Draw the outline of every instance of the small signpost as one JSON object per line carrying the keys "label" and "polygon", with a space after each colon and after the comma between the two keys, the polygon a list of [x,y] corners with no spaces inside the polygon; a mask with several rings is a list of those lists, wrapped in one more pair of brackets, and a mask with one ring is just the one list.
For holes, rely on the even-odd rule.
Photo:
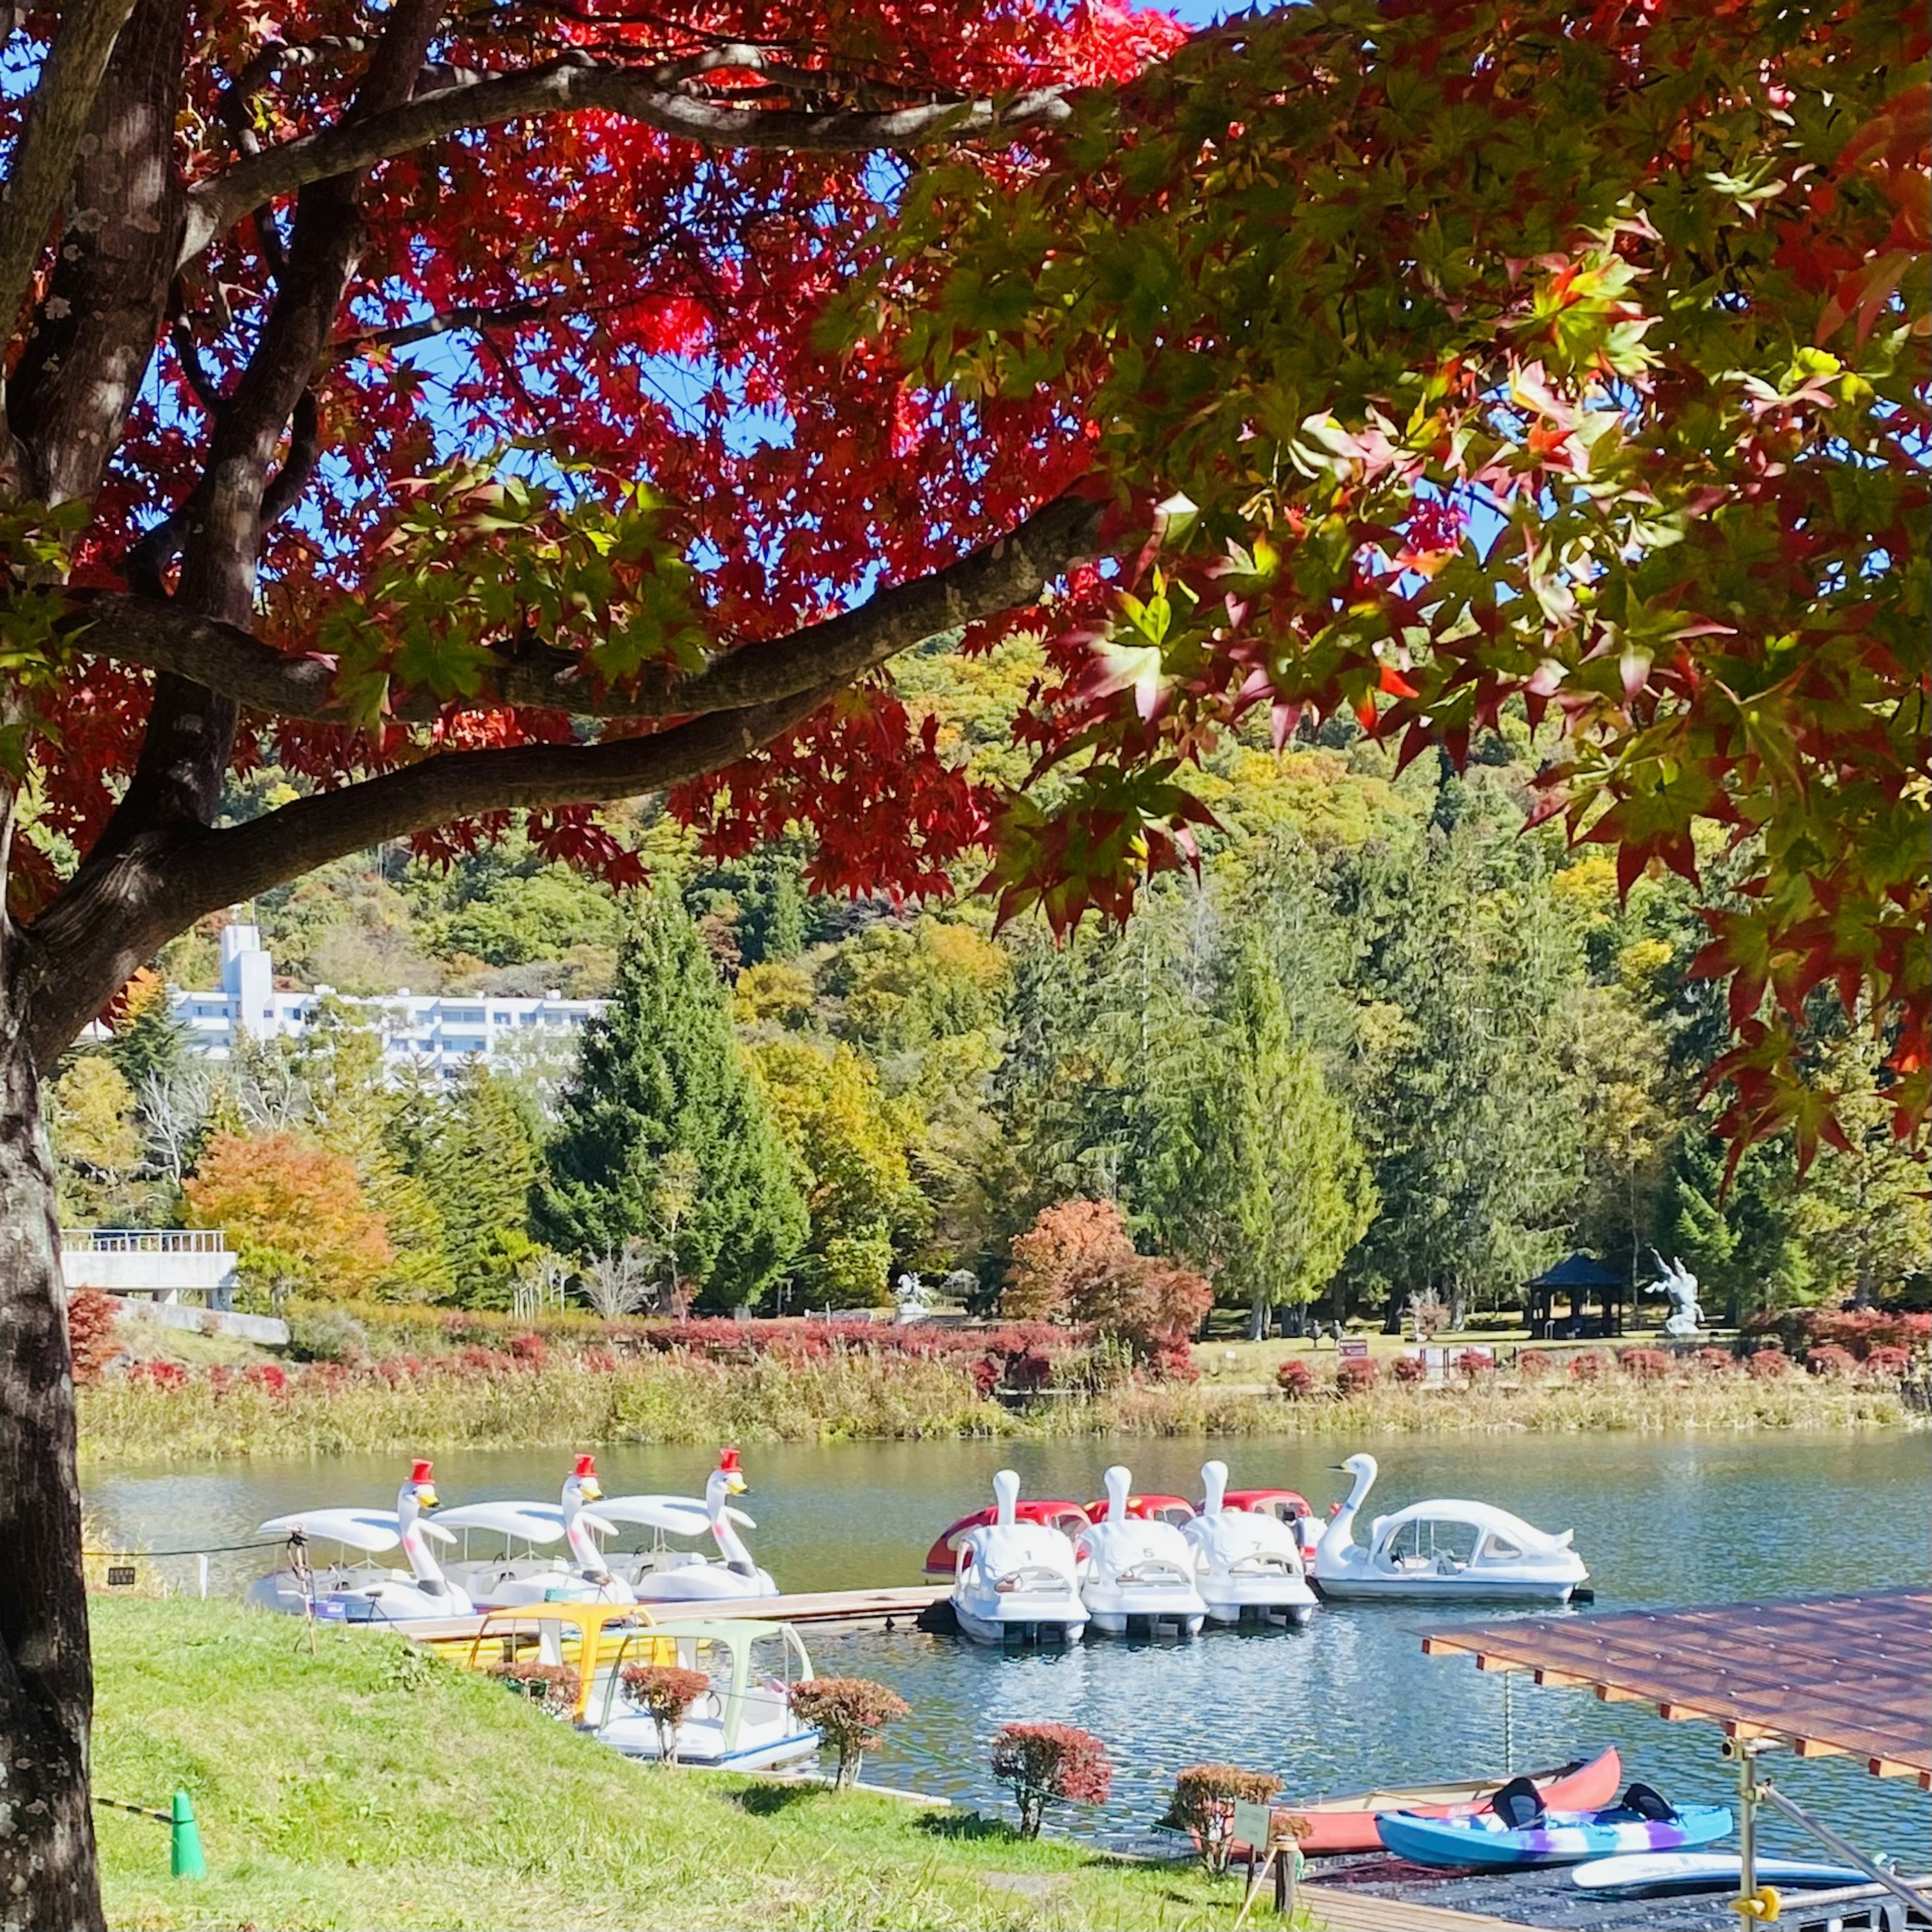
{"label": "small signpost", "polygon": [[1358,1339],[1342,1340],[1338,1342],[1338,1357],[1341,1360],[1368,1360],[1370,1354],[1370,1344],[1365,1340]]}
{"label": "small signpost", "polygon": [[1266,1805],[1236,1799],[1233,1806],[1232,1836],[1247,1846],[1248,1884],[1246,1894],[1235,1923],[1235,1932],[1240,1932],[1270,1870],[1274,1871],[1276,1907],[1285,1920],[1292,1918],[1300,1858],[1298,1841],[1306,1829],[1305,1822],[1287,1813],[1276,1812]]}
{"label": "small signpost", "polygon": [[110,1564],[106,1570],[106,1582],[109,1588],[132,1587],[136,1583],[137,1577],[136,1567],[132,1564]]}

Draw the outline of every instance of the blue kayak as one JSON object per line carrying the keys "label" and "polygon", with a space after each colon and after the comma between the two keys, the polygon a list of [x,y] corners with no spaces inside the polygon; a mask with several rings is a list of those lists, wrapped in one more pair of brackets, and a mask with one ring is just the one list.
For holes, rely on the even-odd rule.
{"label": "blue kayak", "polygon": [[1733,1816],[1727,1806],[1709,1805],[1660,1806],[1666,1816],[1648,1815],[1654,1808],[1634,1808],[1628,1802],[1605,1809],[1586,1812],[1540,1811],[1521,1823],[1494,1812],[1454,1818],[1426,1817],[1397,1812],[1378,1816],[1378,1833],[1388,1850],[1414,1862],[1433,1867],[1504,1868],[1570,1864],[1622,1855],[1685,1850],[1709,1844],[1730,1834]]}

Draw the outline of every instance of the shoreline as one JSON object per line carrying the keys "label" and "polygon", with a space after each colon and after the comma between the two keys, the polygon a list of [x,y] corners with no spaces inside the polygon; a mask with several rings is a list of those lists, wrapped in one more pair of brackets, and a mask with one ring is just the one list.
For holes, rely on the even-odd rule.
{"label": "shoreline", "polygon": [[596,1367],[560,1354],[526,1367],[430,1367],[396,1377],[334,1366],[118,1377],[78,1390],[82,1467],[233,1462],[336,1454],[614,1445],[982,1438],[1222,1437],[1621,1433],[1706,1435],[1924,1428],[1929,1420],[1896,1380],[1793,1375],[1770,1381],[1704,1370],[1652,1379],[1617,1373],[1584,1383],[1520,1384],[1503,1380],[1428,1388],[1382,1387],[1346,1397],[1327,1390],[1303,1400],[1195,1384],[1130,1383],[1111,1389],[992,1400],[957,1366],[854,1351],[818,1361],[719,1361],[675,1354]]}

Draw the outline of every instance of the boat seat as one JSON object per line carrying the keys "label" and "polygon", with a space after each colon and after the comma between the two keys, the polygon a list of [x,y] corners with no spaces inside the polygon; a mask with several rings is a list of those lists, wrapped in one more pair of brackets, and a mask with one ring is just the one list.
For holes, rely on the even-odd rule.
{"label": "boat seat", "polygon": [[1490,1801],[1492,1810],[1509,1830],[1527,1828],[1543,1816],[1546,1808],[1543,1797],[1533,1782],[1526,1777],[1516,1777],[1502,1786]]}
{"label": "boat seat", "polygon": [[1669,1822],[1678,1817],[1676,1808],[1652,1787],[1643,1783],[1634,1781],[1627,1789],[1622,1801],[1623,1808],[1642,1819],[1654,1822]]}

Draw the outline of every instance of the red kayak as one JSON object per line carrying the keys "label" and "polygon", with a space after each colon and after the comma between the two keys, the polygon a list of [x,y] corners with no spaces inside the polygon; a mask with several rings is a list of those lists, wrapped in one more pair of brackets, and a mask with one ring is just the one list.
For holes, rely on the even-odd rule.
{"label": "red kayak", "polygon": [[[1270,1808],[1304,1817],[1314,1829],[1300,1844],[1304,1855],[1317,1856],[1379,1850],[1382,1847],[1376,1824],[1377,1814],[1400,1811],[1426,1817],[1466,1816],[1490,1810],[1489,1799],[1509,1780],[1496,1778],[1426,1786],[1372,1790],[1300,1804],[1276,1799]],[[1590,1811],[1614,1803],[1623,1778],[1619,1754],[1612,1747],[1592,1760],[1528,1774],[1549,1810]]]}

